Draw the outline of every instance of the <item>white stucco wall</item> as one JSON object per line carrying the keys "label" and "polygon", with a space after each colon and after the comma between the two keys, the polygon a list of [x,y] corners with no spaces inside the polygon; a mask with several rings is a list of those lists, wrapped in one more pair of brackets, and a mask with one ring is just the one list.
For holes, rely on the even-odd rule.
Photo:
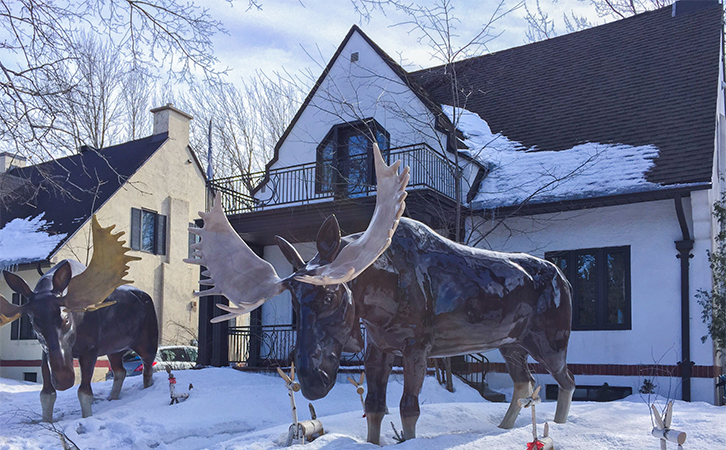
{"label": "white stucco wall", "polygon": [[[572,331],[567,362],[579,364],[655,364],[674,365],[681,360],[680,275],[680,264],[674,242],[683,239],[672,200],[660,201],[511,219],[491,233],[481,245],[499,251],[520,251],[543,257],[546,252],[617,246],[630,246],[631,264],[631,304],[632,330],[602,331]],[[713,365],[712,342],[701,343],[700,338],[707,332],[700,319],[700,310],[694,297],[697,289],[710,287],[710,272],[706,252],[710,247],[710,222],[707,191],[693,192],[691,199],[685,199],[689,228],[695,240],[690,272],[691,312],[691,359],[698,365]],[[642,384],[642,377],[576,376],[576,383],[582,385],[601,385],[605,382],[617,386],[632,386],[635,393]],[[693,378],[693,400],[714,402],[713,380]],[[672,388],[680,398],[679,377],[660,381],[661,389]],[[485,223],[477,222],[478,230],[487,231],[497,222],[491,220]],[[497,351],[486,355],[493,361],[504,362]],[[495,376],[495,383],[511,384],[507,376]],[[550,376],[539,375],[541,382],[554,383]]]}

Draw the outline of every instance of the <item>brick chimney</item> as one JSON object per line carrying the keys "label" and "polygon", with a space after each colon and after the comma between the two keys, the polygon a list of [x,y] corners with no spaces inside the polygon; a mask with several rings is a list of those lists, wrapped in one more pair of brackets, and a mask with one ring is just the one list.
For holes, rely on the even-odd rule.
{"label": "brick chimney", "polygon": [[151,110],[154,116],[153,135],[168,132],[169,138],[181,141],[186,145],[189,141],[189,122],[194,118],[190,115],[176,108],[170,102],[167,105],[152,109]]}
{"label": "brick chimney", "polygon": [[1,152],[0,155],[0,173],[6,172],[13,167],[26,167],[26,158],[19,155],[5,152]]}

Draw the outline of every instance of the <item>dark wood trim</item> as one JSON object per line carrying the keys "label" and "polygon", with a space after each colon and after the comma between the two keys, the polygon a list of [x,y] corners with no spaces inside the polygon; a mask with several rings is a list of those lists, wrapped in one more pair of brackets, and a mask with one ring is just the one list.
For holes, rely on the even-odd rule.
{"label": "dark wood trim", "polygon": [[[569,370],[575,375],[629,376],[651,377],[655,376],[662,377],[681,377],[681,365],[667,365],[637,364],[633,365],[623,364],[570,364],[567,365]],[[697,378],[717,378],[721,373],[721,368],[718,366],[693,366],[691,376]],[[506,367],[505,363],[489,363],[489,372],[504,373],[508,373]],[[544,367],[537,363],[531,363],[527,365],[531,372],[539,374],[546,374],[550,373]],[[482,370],[475,365],[479,363],[474,363],[470,369],[472,371]]]}
{"label": "dark wood trim", "polygon": [[[367,228],[375,207],[375,196],[363,197],[331,200],[324,202],[268,209],[259,211],[229,215],[228,218],[232,226],[249,245],[275,245],[274,236],[279,235],[291,242],[311,242],[315,240],[319,228],[328,216],[335,214],[339,221],[343,236],[363,231]],[[430,189],[410,190],[406,201],[407,207],[404,215],[423,222],[434,228],[440,228],[436,221],[454,216],[446,211],[452,211],[455,205],[453,200]]]}
{"label": "dark wood trim", "polygon": [[[0,367],[41,367],[42,360],[4,360],[0,359]],[[100,359],[96,361],[95,368],[110,368],[110,362],[107,360],[102,360]],[[74,367],[79,367],[79,363],[77,359],[74,359]]]}

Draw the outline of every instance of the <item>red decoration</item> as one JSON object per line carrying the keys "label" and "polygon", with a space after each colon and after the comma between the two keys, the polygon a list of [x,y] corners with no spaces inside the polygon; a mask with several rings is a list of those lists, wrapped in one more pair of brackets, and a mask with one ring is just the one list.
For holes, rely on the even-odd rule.
{"label": "red decoration", "polygon": [[[531,442],[527,443],[527,447],[526,450],[540,450],[544,448],[544,443],[543,443],[539,441],[534,441],[536,442]],[[535,446],[536,443],[536,448]]]}

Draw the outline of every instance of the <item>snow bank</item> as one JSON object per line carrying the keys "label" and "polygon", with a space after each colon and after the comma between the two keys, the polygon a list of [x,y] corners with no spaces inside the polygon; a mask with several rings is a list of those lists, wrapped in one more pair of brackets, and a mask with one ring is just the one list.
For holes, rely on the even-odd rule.
{"label": "snow bank", "polygon": [[47,232],[50,223],[43,219],[44,213],[41,214],[33,218],[28,217],[24,219],[17,218],[7,223],[0,231],[0,268],[45,259],[67,235],[59,234],[52,235]]}
{"label": "snow bank", "polygon": [[[621,144],[586,143],[561,151],[539,151],[535,148],[526,149],[520,142],[510,140],[500,133],[493,133],[487,123],[475,113],[457,108],[458,128],[464,135],[464,143],[470,148],[464,152],[480,161],[489,171],[472,203],[472,207],[488,209],[515,205],[527,201],[531,203],[542,203],[560,200],[604,196],[658,189],[660,185],[645,180],[645,173],[652,168],[660,152],[654,145],[636,146]],[[452,119],[453,108],[442,104],[445,113]]]}
{"label": "snow bank", "polygon": [[[142,389],[142,377],[127,377],[119,401],[106,401],[112,381],[94,383],[93,417],[82,420],[75,387],[59,393],[55,407],[56,427],[83,449],[198,449],[261,450],[282,448],[291,420],[287,390],[280,377],[240,372],[226,367],[199,370],[176,371],[177,390],[185,393],[189,382],[195,384],[190,399],[171,406],[165,373],[155,373],[153,387]],[[522,412],[511,431],[497,428],[508,404],[486,402],[471,389],[455,379],[456,393],[446,392],[433,377],[427,377],[420,395],[421,413],[417,428],[418,438],[399,445],[394,449],[473,449],[522,450],[531,439],[531,417],[529,411]],[[558,450],[607,449],[659,449],[658,441],[649,435],[652,425],[647,405],[636,395],[627,400],[609,403],[574,403],[567,424],[553,424],[555,402],[546,402],[536,407],[540,426],[548,420]],[[39,386],[0,379],[0,449],[60,449],[58,436],[36,421],[40,418]],[[374,449],[379,447],[366,443],[366,423],[355,387],[340,380],[326,398],[312,402],[327,434],[304,447],[311,450]],[[688,433],[687,449],[726,448],[726,409],[702,403],[675,402],[673,427]],[[382,440],[385,446],[394,444],[391,422],[401,429],[398,407],[403,388],[401,377],[392,376],[388,389],[389,414],[384,418]],[[296,397],[300,420],[309,419],[307,401],[298,393]]]}

